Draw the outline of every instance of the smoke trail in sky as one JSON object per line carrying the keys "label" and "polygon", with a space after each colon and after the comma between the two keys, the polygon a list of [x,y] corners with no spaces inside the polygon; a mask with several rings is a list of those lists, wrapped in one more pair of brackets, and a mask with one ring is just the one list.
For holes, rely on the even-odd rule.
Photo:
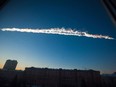
{"label": "smoke trail in sky", "polygon": [[23,32],[36,33],[52,34],[65,35],[79,36],[90,37],[91,38],[95,38],[108,39],[115,39],[109,36],[103,35],[94,34],[90,34],[86,32],[82,32],[77,30],[69,29],[61,28],[57,28],[43,29],[31,29],[25,28],[27,29],[12,28],[3,28],[0,30],[5,31],[9,31],[14,32],[12,31]]}

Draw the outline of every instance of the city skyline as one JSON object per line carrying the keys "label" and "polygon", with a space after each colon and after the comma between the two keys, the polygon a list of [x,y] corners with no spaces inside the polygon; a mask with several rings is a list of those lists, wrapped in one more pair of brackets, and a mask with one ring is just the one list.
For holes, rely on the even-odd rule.
{"label": "city skyline", "polygon": [[0,68],[2,68],[4,64],[7,59],[17,60],[19,62],[16,69],[20,69],[24,70],[26,66],[27,67],[32,67],[30,66],[39,67],[57,68],[72,69],[92,69],[101,71],[101,73],[112,73],[116,71],[116,63],[115,65],[116,59],[116,28],[112,22],[103,5],[103,3],[99,0],[87,0],[89,1],[81,0],[67,0],[55,0],[57,1],[51,0],[46,1],[42,0],[36,0],[34,1],[30,0],[26,1],[20,0],[10,0],[0,11]]}

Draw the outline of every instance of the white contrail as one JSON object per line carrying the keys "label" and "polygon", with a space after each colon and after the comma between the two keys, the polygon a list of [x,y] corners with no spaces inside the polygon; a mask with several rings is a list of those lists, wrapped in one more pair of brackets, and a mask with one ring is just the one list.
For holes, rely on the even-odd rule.
{"label": "white contrail", "polygon": [[109,36],[94,34],[90,34],[86,32],[82,32],[77,30],[69,29],[61,28],[57,28],[43,29],[31,29],[25,28],[27,29],[12,28],[3,28],[0,30],[5,31],[11,31],[24,32],[37,33],[51,34],[56,34],[63,35],[67,35],[78,36],[82,36],[94,38],[98,38],[109,39],[115,39]]}

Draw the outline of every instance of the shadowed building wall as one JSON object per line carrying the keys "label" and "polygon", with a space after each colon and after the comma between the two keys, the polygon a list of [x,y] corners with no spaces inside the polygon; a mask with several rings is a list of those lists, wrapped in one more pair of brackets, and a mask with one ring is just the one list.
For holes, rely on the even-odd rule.
{"label": "shadowed building wall", "polygon": [[7,60],[3,68],[3,70],[15,70],[16,67],[18,62],[15,60]]}
{"label": "shadowed building wall", "polygon": [[100,87],[101,77],[100,78],[100,73],[99,71],[87,70],[81,70],[73,69],[75,70],[59,69],[55,69],[41,68],[37,68],[31,67],[33,68],[26,68],[24,72],[24,78],[26,82],[26,83],[28,86],[35,85],[42,87]]}
{"label": "shadowed building wall", "polygon": [[30,67],[32,68],[27,68],[23,71],[19,71],[15,70],[14,71],[4,70],[0,70],[0,87],[6,87],[5,85],[7,85],[7,87],[112,87],[116,87],[116,77],[115,73],[114,75],[100,75],[100,73],[99,71],[89,70],[85,70],[69,69],[71,70],[67,69],[59,69],[43,68],[38,68]]}

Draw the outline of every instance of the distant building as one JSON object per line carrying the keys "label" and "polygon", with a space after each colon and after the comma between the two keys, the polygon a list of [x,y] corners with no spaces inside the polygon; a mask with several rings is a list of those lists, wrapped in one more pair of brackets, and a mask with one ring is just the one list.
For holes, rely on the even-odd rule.
{"label": "distant building", "polygon": [[100,73],[99,71],[89,70],[84,70],[70,69],[65,69],[59,68],[61,69],[44,68],[40,68],[28,67],[27,69],[26,67],[24,71],[10,70],[0,70],[0,87],[116,87],[116,77],[111,75],[100,75]]}
{"label": "distant building", "polygon": [[107,11],[111,18],[115,26],[116,26],[116,0],[102,0],[102,2]]}
{"label": "distant building", "polygon": [[31,68],[26,68],[24,72],[24,80],[27,87],[33,87],[31,86],[38,87],[100,87],[100,73],[99,71],[89,70],[84,70],[70,69],[72,70],[66,69],[59,69],[43,68],[39,68],[29,67]]}
{"label": "distant building", "polygon": [[3,68],[3,70],[15,70],[16,67],[18,62],[15,60],[7,60]]}

